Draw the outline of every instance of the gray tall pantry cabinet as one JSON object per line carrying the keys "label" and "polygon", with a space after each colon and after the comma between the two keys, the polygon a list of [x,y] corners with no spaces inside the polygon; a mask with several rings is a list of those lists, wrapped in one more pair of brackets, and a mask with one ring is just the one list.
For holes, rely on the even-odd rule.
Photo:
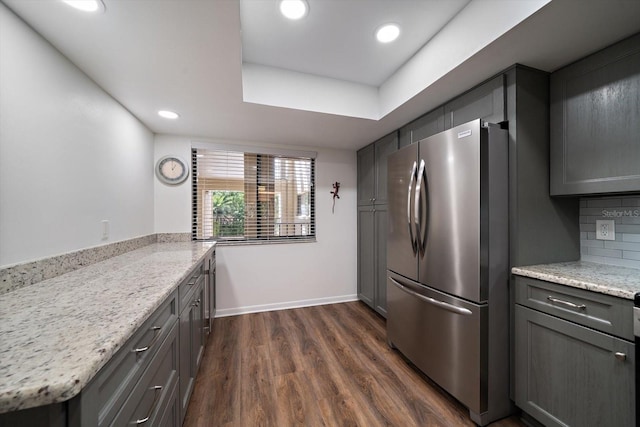
{"label": "gray tall pantry cabinet", "polygon": [[358,209],[358,297],[381,315],[386,317],[386,249],[387,227],[387,156],[398,149],[398,132],[394,132],[358,151],[357,177]]}

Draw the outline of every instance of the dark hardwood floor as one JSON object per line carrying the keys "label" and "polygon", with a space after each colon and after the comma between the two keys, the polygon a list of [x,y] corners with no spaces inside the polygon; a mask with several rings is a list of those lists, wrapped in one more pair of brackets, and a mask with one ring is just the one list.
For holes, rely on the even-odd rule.
{"label": "dark hardwood floor", "polygon": [[[474,426],[466,409],[423,376],[396,351],[390,349],[386,342],[385,321],[361,302],[346,303],[220,318],[216,318],[184,423],[184,427],[205,426],[368,426]],[[495,427],[525,426],[516,416],[490,424]]]}

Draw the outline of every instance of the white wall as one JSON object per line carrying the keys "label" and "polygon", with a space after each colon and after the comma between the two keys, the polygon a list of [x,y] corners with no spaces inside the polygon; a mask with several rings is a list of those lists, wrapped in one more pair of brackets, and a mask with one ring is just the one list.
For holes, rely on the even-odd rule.
{"label": "white wall", "polygon": [[[356,245],[357,208],[356,203],[356,155],[354,151],[340,150],[315,149],[318,153],[316,164],[316,215],[317,243],[278,244],[246,246],[224,246],[217,249],[218,315],[223,315],[349,300],[355,299],[357,274]],[[191,232],[191,185],[189,179],[185,184],[175,187],[166,186],[155,180],[155,229],[157,233],[174,232]],[[156,135],[155,160],[167,154],[175,154],[189,161],[191,141],[188,137]],[[332,196],[330,192],[334,181],[341,182],[340,199],[336,201],[335,214],[331,213]],[[308,150],[308,147],[287,147]],[[242,145],[259,145],[249,143]]]}
{"label": "white wall", "polygon": [[[0,3],[0,267],[153,233],[154,216],[153,197],[153,134],[125,109]],[[110,220],[110,238],[102,239],[102,220]]]}

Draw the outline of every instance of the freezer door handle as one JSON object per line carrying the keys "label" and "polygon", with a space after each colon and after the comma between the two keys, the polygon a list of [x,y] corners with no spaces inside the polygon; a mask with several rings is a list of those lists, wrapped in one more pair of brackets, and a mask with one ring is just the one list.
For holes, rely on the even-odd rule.
{"label": "freezer door handle", "polygon": [[428,297],[427,297],[409,289],[391,277],[388,277],[390,281],[400,289],[405,292],[421,300],[446,310],[457,314],[464,315],[470,315],[473,313],[471,311],[465,308],[455,306],[451,304]]}
{"label": "freezer door handle", "polygon": [[416,255],[418,248],[416,238],[414,237],[413,230],[413,225],[411,213],[412,190],[413,184],[416,179],[417,164],[414,160],[413,164],[409,184],[408,188],[407,201],[407,219],[409,234],[411,241],[413,252]]}

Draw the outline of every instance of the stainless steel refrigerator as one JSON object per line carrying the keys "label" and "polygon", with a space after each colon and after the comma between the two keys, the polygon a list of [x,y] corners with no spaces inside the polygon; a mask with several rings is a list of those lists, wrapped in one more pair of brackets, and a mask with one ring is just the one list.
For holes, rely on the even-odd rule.
{"label": "stainless steel refrigerator", "polygon": [[387,252],[387,333],[389,344],[401,352],[429,377],[467,407],[474,422],[483,426],[512,412],[509,397],[508,301],[508,133],[497,125],[483,124],[479,119],[422,140],[393,153],[388,160],[388,190],[389,212]]}

